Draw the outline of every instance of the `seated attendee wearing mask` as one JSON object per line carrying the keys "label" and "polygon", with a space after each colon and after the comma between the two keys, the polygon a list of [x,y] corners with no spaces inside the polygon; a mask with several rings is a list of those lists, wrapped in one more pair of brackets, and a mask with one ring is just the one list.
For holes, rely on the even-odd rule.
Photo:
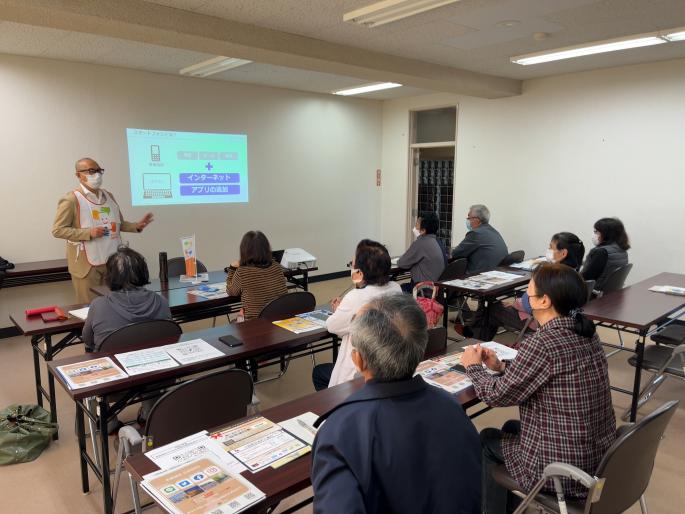
{"label": "seated attendee wearing mask", "polygon": [[138,322],[161,319],[171,319],[171,313],[167,300],[162,296],[145,288],[149,281],[149,271],[144,257],[139,253],[127,247],[122,246],[106,260],[105,283],[111,291],[106,295],[96,297],[91,303],[82,332],[82,339],[88,351],[97,352],[106,337],[121,327]]}
{"label": "seated attendee wearing mask", "polygon": [[[521,298],[516,299],[512,305],[506,305],[502,303],[494,303],[490,308],[487,326],[480,325],[473,335],[477,338],[486,341],[491,341],[501,326],[516,330],[522,330],[531,314],[529,300],[526,292]],[[547,262],[562,264],[578,270],[582,262],[585,251],[583,243],[575,234],[568,232],[560,232],[552,236],[546,255]],[[533,320],[529,325],[530,329],[536,329],[536,324]]]}
{"label": "seated attendee wearing mask", "polygon": [[629,239],[622,222],[617,218],[601,218],[594,225],[593,243],[595,247],[591,249],[581,271],[582,276],[587,280],[596,280],[594,290],[603,292],[606,281],[611,273],[618,268],[628,264],[628,256],[627,252],[630,248]]}
{"label": "seated attendee wearing mask", "polygon": [[508,254],[507,246],[499,232],[489,224],[490,216],[490,210],[484,205],[477,204],[470,207],[465,221],[467,232],[464,238],[452,252],[452,259],[467,258],[467,273],[478,273],[494,269]]}
{"label": "seated attendee wearing mask", "polygon": [[411,292],[416,284],[425,281],[433,282],[437,280],[445,268],[447,260],[446,255],[436,236],[439,225],[438,217],[433,213],[429,213],[417,219],[416,226],[413,231],[417,238],[410,246],[408,250],[398,259],[397,267],[404,269],[409,269],[411,273],[411,281],[401,287],[406,292]]}
{"label": "seated attendee wearing mask", "polygon": [[480,489],[481,458],[477,432],[455,397],[413,375],[425,352],[428,336],[425,315],[411,296],[393,295],[373,300],[359,311],[350,329],[352,349],[350,358],[366,382],[363,387],[317,421],[320,426],[313,447],[312,481],[314,492],[314,512],[323,514],[376,513],[392,514],[447,513],[476,514],[480,512]]}
{"label": "seated attendee wearing mask", "polygon": [[[159,294],[143,287],[149,283],[149,271],[144,257],[140,253],[121,245],[116,252],[109,256],[106,262],[104,280],[110,291],[107,295],[95,297],[90,305],[81,336],[87,351],[97,352],[108,335],[125,326],[139,322],[172,318],[167,299]],[[137,417],[139,423],[144,423],[156,399],[144,400]],[[115,433],[122,423],[115,417],[108,422],[108,433]]]}
{"label": "seated attendee wearing mask", "polygon": [[[462,362],[479,398],[491,407],[519,406],[520,421],[509,421],[500,429],[488,428],[481,432],[483,451],[483,513],[498,514],[510,511],[515,499],[490,476],[492,466],[503,464],[522,490],[527,491],[540,479],[545,466],[553,462],[569,463],[592,475],[615,437],[616,426],[610,391],[606,357],[593,323],[582,315],[581,306],[586,302],[587,292],[585,283],[577,271],[560,264],[543,264],[535,270],[527,290],[534,317],[540,326],[534,335],[522,341],[515,360],[505,364],[499,361],[495,353],[478,345],[466,347]],[[588,490],[578,483],[562,478],[566,498],[583,498]],[[500,375],[493,375],[487,372],[483,364]]]}
{"label": "seated attendee wearing mask", "polygon": [[312,379],[315,389],[319,390],[351,380],[355,374],[355,368],[350,357],[352,349],[350,342],[350,328],[353,317],[359,308],[371,300],[380,296],[391,294],[401,294],[402,290],[399,284],[388,279],[391,267],[391,260],[386,247],[379,243],[365,238],[357,246],[351,269],[351,278],[355,288],[350,291],[342,298],[336,298],[331,301],[331,307],[333,313],[326,322],[326,327],[328,331],[342,338],[338,355],[335,364],[329,363],[320,364],[314,367],[312,374]]}
{"label": "seated attendee wearing mask", "polygon": [[239,320],[248,320],[258,317],[262,309],[273,300],[287,293],[287,285],[282,266],[273,260],[270,244],[265,235],[259,231],[249,231],[243,237],[240,244],[240,259],[233,262],[228,268],[227,283],[227,293],[231,296],[240,296],[243,307]]}

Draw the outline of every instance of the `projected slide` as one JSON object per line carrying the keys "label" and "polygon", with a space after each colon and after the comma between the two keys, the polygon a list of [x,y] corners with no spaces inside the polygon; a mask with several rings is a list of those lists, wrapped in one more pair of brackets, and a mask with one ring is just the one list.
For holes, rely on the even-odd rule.
{"label": "projected slide", "polygon": [[132,202],[133,206],[226,203],[248,202],[247,136],[238,134],[196,133],[127,128],[127,134]]}

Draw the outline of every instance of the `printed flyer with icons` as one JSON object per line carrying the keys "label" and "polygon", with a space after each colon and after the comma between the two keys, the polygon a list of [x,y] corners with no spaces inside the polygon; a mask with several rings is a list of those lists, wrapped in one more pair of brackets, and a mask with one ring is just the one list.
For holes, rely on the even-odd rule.
{"label": "printed flyer with icons", "polygon": [[145,475],[142,486],[150,494],[169,512],[181,514],[231,514],[240,512],[265,497],[264,493],[241,476],[230,473],[225,466],[208,457],[199,458],[172,468]]}

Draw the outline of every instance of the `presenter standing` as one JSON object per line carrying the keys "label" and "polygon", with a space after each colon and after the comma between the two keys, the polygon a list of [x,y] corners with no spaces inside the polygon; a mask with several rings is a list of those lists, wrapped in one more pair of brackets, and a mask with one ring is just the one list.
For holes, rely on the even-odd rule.
{"label": "presenter standing", "polygon": [[121,243],[120,232],[141,232],[153,219],[152,213],[148,213],[137,223],[125,221],[118,205],[112,194],[101,188],[104,171],[97,162],[89,158],[84,158],[77,161],[75,167],[75,173],[80,185],[60,199],[52,231],[54,237],[67,240],[67,252],[68,268],[76,294],[79,303],[90,303],[94,295],[89,288],[102,284],[105,272],[105,264],[108,257],[115,252]]}

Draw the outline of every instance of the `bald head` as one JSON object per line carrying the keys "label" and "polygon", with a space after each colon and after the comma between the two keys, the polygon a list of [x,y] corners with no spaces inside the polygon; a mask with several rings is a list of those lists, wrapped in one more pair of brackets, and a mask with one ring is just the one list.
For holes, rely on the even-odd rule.
{"label": "bald head", "polygon": [[75,169],[77,172],[92,169],[99,169],[100,167],[98,163],[94,159],[87,157],[80,159],[76,161],[75,165]]}

